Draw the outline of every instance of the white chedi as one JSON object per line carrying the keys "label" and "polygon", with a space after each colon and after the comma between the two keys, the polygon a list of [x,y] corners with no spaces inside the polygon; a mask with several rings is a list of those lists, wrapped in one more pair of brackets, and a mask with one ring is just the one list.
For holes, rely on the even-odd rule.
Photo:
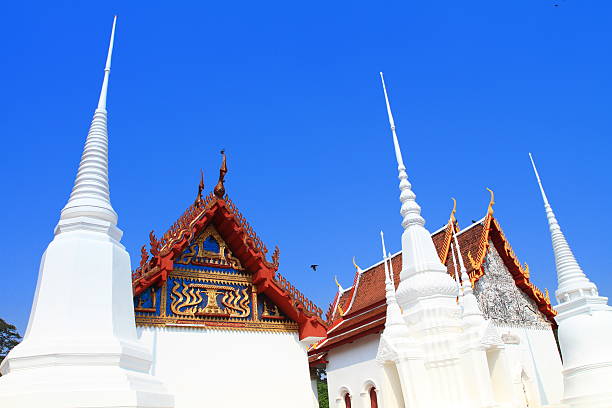
{"label": "white chedi", "polygon": [[530,153],[533,169],[537,179],[543,201],[551,235],[558,280],[556,295],[558,303],[555,307],[558,314],[555,318],[558,324],[558,337],[563,359],[564,393],[562,402],[574,408],[605,408],[612,407],[612,342],[612,309],[607,303],[607,298],[599,295],[596,285],[590,281],[580,267],[562,231],[546,195],[533,158]]}
{"label": "white chedi", "polygon": [[72,194],[63,210],[52,241],[42,257],[35,296],[24,341],[11,351],[0,366],[0,407],[45,407],[49,408],[80,407],[109,407],[118,408],[154,407],[164,408],[173,406],[173,399],[159,380],[150,375],[151,353],[137,339],[134,316],[129,255],[119,241],[122,233],[117,227],[117,215],[111,206],[108,179],[108,141],[106,100],[116,21],[115,16],[99,102],[88,134]]}

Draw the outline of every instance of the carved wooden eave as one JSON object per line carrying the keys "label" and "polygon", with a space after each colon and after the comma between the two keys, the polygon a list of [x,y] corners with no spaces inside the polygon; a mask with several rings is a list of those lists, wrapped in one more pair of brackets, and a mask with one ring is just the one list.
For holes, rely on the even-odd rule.
{"label": "carved wooden eave", "polygon": [[321,310],[278,273],[279,261],[279,249],[275,249],[271,262],[265,258],[268,251],[266,247],[227,195],[221,198],[212,193],[202,200],[192,204],[158,241],[152,236],[151,258],[147,260],[132,275],[134,296],[138,296],[149,287],[162,285],[173,270],[175,259],[180,256],[192,240],[196,236],[212,223],[245,269],[252,274],[253,282],[258,292],[266,295],[281,309],[284,314],[299,325],[300,339],[313,338],[323,338],[326,334],[325,325],[321,317]]}

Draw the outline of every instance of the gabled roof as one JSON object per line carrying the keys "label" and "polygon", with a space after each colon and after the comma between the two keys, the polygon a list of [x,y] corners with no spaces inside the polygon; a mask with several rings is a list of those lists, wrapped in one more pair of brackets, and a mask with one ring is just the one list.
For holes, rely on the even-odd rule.
{"label": "gabled roof", "polygon": [[[356,274],[354,281],[354,285],[340,295],[338,303],[342,312],[336,307],[335,313],[327,317],[329,327],[333,327],[339,320],[347,319],[374,305],[385,301],[384,274],[384,267],[381,261]],[[449,252],[452,235],[452,231],[457,228],[456,222],[449,224],[432,234],[432,239],[437,250],[441,257],[442,262],[444,262]],[[392,256],[396,287],[399,282],[399,276],[401,269],[401,251]],[[348,305],[352,306],[348,310]]]}
{"label": "gabled roof", "polygon": [[257,291],[266,295],[282,310],[284,314],[299,325],[300,339],[319,339],[325,337],[325,326],[321,316],[322,311],[293,286],[278,272],[280,251],[277,246],[272,256],[272,263],[265,258],[268,251],[266,247],[227,195],[220,195],[217,190],[204,198],[199,195],[196,200],[158,241],[152,231],[150,237],[150,256],[143,245],[141,264],[132,274],[134,296],[138,295],[153,285],[160,285],[168,279],[169,273],[174,269],[174,261],[187,247],[192,239],[212,223],[245,269],[252,274]]}
{"label": "gabled roof", "polygon": [[488,215],[470,228],[459,233],[461,251],[464,258],[468,260],[466,267],[473,285],[485,274],[484,267],[485,258],[491,241],[511,274],[517,286],[535,302],[539,309],[553,325],[557,325],[554,319],[556,313],[550,302],[548,291],[543,292],[530,281],[530,272],[527,264],[521,265],[519,260],[506,237],[497,219],[493,216],[493,212],[489,211]]}
{"label": "gabled roof", "polygon": [[[527,267],[520,264],[490,208],[486,216],[461,231],[452,215],[446,226],[432,233],[432,239],[442,262],[447,266],[449,274],[454,275],[453,258],[450,254],[450,246],[453,232],[457,232],[457,236],[463,257],[467,260],[466,267],[473,285],[484,273],[484,262],[489,242],[493,243],[513,277],[518,287],[535,301],[540,311],[555,325],[554,317],[556,313],[553,309],[548,295],[541,292],[529,279],[529,271]],[[349,312],[342,314],[336,309],[327,317],[328,337],[313,347],[311,353],[321,353],[369,334],[383,332],[386,316],[386,307],[384,277],[384,266],[382,261],[362,271],[356,288],[341,294],[339,304],[352,302],[353,306]],[[399,252],[391,256],[396,289],[399,284],[402,265],[402,254]]]}

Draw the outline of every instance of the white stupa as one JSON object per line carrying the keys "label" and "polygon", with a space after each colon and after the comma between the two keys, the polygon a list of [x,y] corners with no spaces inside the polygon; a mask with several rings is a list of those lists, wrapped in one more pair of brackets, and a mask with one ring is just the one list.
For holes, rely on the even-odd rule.
{"label": "white stupa", "polygon": [[429,231],[424,227],[425,222],[408,178],[397,136],[396,131],[382,72],[381,76],[398,168],[398,172],[403,232],[401,240],[402,254],[402,268],[396,296],[404,321],[411,336],[418,339],[418,346],[405,351],[399,360],[398,369],[401,377],[411,377],[412,384],[402,382],[403,396],[410,396],[405,402],[408,407],[428,401],[428,406],[440,408],[453,406],[457,408],[471,406],[470,397],[467,392],[467,380],[463,374],[458,346],[463,336],[463,322],[461,318],[461,310],[457,303],[458,289],[454,280],[447,272],[437,253]]}
{"label": "white stupa", "polygon": [[541,192],[551,235],[558,280],[558,287],[556,297],[559,304],[555,307],[557,311],[558,335],[563,361],[564,393],[563,402],[573,408],[612,408],[612,308],[608,306],[606,297],[599,296],[597,286],[587,278],[575,258],[563,234],[547,198],[534,162],[530,153],[533,167]]}
{"label": "white stupa", "polygon": [[137,341],[133,308],[130,259],[120,240],[122,233],[117,227],[117,215],[110,202],[108,175],[108,141],[106,101],[116,21],[115,16],[99,102],[92,121],[72,193],[61,214],[53,239],[42,257],[35,296],[28,326],[23,342],[11,351],[0,366],[0,407],[43,407],[47,408],[64,407],[173,407],[173,400],[159,380],[150,375],[151,353]]}

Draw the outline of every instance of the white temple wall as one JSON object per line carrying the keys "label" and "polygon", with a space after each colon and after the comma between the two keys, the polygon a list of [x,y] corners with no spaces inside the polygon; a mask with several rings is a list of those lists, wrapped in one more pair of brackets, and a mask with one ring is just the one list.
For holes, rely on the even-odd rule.
{"label": "white temple wall", "polygon": [[175,398],[175,408],[228,407],[243,407],[264,406],[268,408],[311,408],[319,406],[312,391],[305,346],[299,340],[297,333],[278,333],[234,330],[210,330],[199,328],[175,327],[137,327],[141,339],[153,352],[152,374],[163,380]]}
{"label": "white temple wall", "polygon": [[559,404],[563,395],[563,387],[562,364],[552,329],[546,329],[498,326],[498,330],[505,342],[507,362],[515,389],[522,397],[525,392],[533,395],[542,405]]}
{"label": "white temple wall", "polygon": [[354,342],[334,348],[328,353],[327,376],[330,408],[345,408],[343,393],[348,390],[352,397],[352,408],[370,408],[369,386],[375,385],[377,392],[378,406],[388,408],[403,407],[403,402],[398,402],[396,397],[397,393],[401,399],[401,389],[399,384],[392,383],[399,381],[397,373],[387,369],[376,361],[380,336],[377,333],[358,339]]}

